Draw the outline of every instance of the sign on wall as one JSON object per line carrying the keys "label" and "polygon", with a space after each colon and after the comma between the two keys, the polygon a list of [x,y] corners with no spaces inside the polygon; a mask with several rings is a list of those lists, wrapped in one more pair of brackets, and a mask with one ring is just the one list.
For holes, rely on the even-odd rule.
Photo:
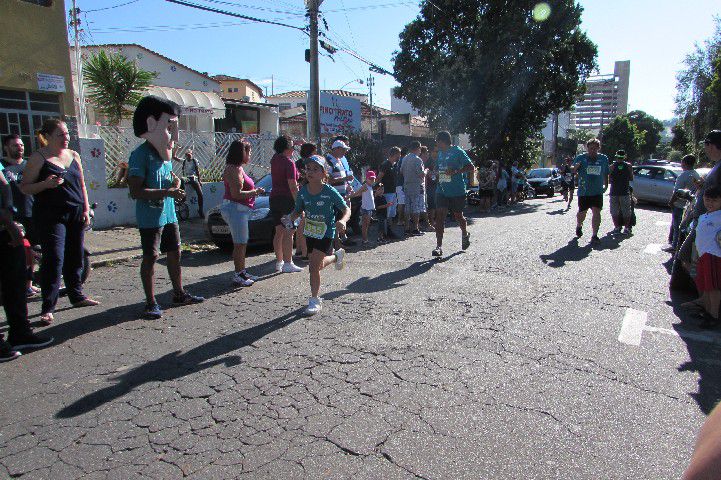
{"label": "sign on wall", "polygon": [[38,90],[45,91],[58,92],[62,93],[66,91],[65,84],[65,79],[63,76],[50,74],[37,73]]}
{"label": "sign on wall", "polygon": [[321,134],[331,134],[355,132],[360,131],[361,127],[361,105],[359,99],[338,96],[323,92],[320,92],[320,120]]}

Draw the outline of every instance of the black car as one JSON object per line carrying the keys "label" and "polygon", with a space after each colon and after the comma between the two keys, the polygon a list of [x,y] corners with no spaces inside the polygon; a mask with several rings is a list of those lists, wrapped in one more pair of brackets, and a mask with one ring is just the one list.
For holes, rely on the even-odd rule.
{"label": "black car", "polygon": [[529,171],[526,175],[528,182],[535,191],[536,196],[545,194],[549,197],[553,196],[555,192],[560,191],[560,183],[561,178],[556,168],[537,168]]}
{"label": "black car", "polygon": [[[249,236],[248,245],[264,245],[272,243],[275,230],[269,207],[269,195],[272,189],[272,182],[271,175],[267,174],[255,183],[257,187],[263,188],[266,194],[256,197],[254,209],[250,214],[249,227]],[[233,245],[229,227],[221,215],[219,205],[208,211],[206,215],[206,230],[211,240],[219,247],[227,247]],[[357,220],[361,202],[360,196],[351,200],[352,217],[348,225],[358,235],[361,231]],[[356,191],[362,184],[356,179],[351,184]]]}

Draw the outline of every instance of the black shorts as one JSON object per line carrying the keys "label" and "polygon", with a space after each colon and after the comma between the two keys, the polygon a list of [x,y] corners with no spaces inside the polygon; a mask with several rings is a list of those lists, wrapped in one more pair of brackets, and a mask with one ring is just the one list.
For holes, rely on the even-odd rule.
{"label": "black shorts", "polygon": [[603,209],[603,195],[597,195],[593,196],[578,196],[578,205],[579,211],[585,211],[591,208]]}
{"label": "black shorts", "polygon": [[281,219],[284,215],[288,215],[295,209],[295,202],[291,196],[270,196],[269,202],[270,212],[275,226],[282,225]]}
{"label": "black shorts", "polygon": [[491,198],[494,196],[495,192],[494,190],[486,189],[481,189],[483,190],[479,190],[479,197],[484,198]]}
{"label": "black shorts", "polygon": [[318,250],[328,255],[332,255],[334,250],[333,245],[333,238],[325,237],[321,239],[306,237],[306,243],[309,254],[314,250]]}
{"label": "black shorts", "polygon": [[155,257],[162,253],[166,253],[179,250],[181,243],[178,223],[171,223],[157,228],[139,228],[143,256],[151,257]]}

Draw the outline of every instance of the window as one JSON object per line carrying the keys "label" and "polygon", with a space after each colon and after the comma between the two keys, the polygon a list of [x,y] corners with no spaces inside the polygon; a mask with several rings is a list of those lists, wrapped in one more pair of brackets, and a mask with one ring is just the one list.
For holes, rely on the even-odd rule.
{"label": "window", "polygon": [[676,180],[676,175],[673,171],[669,170],[664,170],[663,179],[663,180],[673,182],[677,181]]}
{"label": "window", "polygon": [[289,103],[279,103],[278,105],[279,111],[283,111],[291,108],[291,104]]}
{"label": "window", "polygon": [[27,3],[29,3],[41,6],[48,7],[52,6],[53,2],[53,0],[21,0]]}
{"label": "window", "polygon": [[306,103],[299,103],[295,106],[298,107],[304,107],[302,108],[306,109]]}
{"label": "window", "polygon": [[237,87],[233,89],[233,92],[238,92],[239,90]]}
{"label": "window", "polygon": [[639,168],[635,170],[634,174],[637,176],[641,177],[650,178],[654,175],[651,169],[646,167],[642,167],[644,168]]}
{"label": "window", "polygon": [[34,132],[39,129],[45,119],[53,117],[60,117],[60,99],[59,95],[44,93],[36,93],[7,90],[0,90],[0,137],[11,133],[20,135],[26,148],[27,157],[37,148],[36,139]]}

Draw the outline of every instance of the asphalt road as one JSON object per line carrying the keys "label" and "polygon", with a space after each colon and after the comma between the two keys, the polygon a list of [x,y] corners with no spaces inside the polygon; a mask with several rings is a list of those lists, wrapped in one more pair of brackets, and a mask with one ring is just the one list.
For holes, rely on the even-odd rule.
{"label": "asphalt road", "polygon": [[[678,479],[688,462],[697,431],[721,393],[721,333],[699,331],[693,318],[678,318],[673,305],[689,298],[669,298],[666,255],[657,248],[665,240],[671,213],[661,209],[639,209],[635,236],[619,241],[605,236],[599,249],[589,247],[590,224],[580,241],[573,240],[575,209],[567,213],[558,197],[535,200],[499,216],[471,216],[472,246],[462,254],[458,228],[448,227],[442,261],[430,259],[435,242],[431,234],[347,255],[347,269],[323,271],[324,312],[310,319],[300,316],[309,294],[307,273],[273,275],[271,254],[259,254],[248,260],[254,273],[268,276],[249,289],[231,290],[228,255],[217,250],[184,257],[184,273],[189,290],[209,297],[203,305],[168,309],[162,321],[137,320],[142,304],[137,262],[96,269],[86,289],[104,303],[102,307],[58,311],[56,325],[43,329],[57,338],[57,344],[0,366],[3,402],[0,411],[0,477],[63,479],[201,478],[508,479]],[[164,268],[158,268],[159,284],[168,285]],[[601,235],[612,228],[606,211]],[[36,301],[29,307],[35,317],[40,307]],[[167,305],[171,297],[165,293],[158,298]]]}

